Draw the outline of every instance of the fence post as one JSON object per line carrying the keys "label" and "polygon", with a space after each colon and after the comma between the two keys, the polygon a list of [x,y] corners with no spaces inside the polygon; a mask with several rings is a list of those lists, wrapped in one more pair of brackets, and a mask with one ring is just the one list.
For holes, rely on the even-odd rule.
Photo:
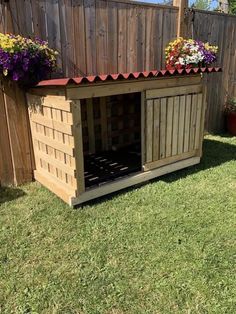
{"label": "fence post", "polygon": [[173,0],[173,5],[179,7],[179,10],[177,24],[177,36],[180,37],[185,37],[187,34],[187,26],[186,15],[185,13],[188,8],[188,0]]}

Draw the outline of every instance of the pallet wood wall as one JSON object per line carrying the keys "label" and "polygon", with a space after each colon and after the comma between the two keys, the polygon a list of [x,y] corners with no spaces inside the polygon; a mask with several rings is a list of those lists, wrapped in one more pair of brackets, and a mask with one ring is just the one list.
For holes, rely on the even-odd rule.
{"label": "pallet wood wall", "polygon": [[148,170],[163,166],[181,160],[196,156],[201,156],[201,152],[203,128],[205,109],[205,101],[203,97],[203,93],[202,84],[186,86],[149,90],[145,92],[145,101],[144,105],[145,119],[144,125],[145,131],[145,142],[144,169]]}
{"label": "pallet wood wall", "polygon": [[31,139],[27,109],[25,101],[25,95],[15,84],[3,83],[0,89],[0,186],[3,186],[13,184],[18,185],[27,182],[32,181],[33,176],[34,160],[31,148]]}
{"label": "pallet wood wall", "polygon": [[64,201],[69,202],[69,197],[74,196],[75,198],[78,188],[77,181],[76,164],[75,151],[77,143],[75,143],[75,130],[78,122],[74,123],[78,116],[77,114],[72,115],[72,104],[68,101],[66,101],[64,96],[52,96],[42,97],[34,95],[28,95],[29,112],[36,166],[36,170],[34,174],[36,179],[50,188],[50,184],[56,192],[54,193],[59,193]]}

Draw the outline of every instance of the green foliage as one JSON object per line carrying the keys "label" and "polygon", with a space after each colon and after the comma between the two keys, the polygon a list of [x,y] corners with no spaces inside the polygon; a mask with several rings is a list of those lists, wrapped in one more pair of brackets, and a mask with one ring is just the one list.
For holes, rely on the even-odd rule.
{"label": "green foliage", "polygon": [[210,3],[212,3],[208,0],[197,0],[194,2],[194,6],[196,9],[205,10],[210,10]]}
{"label": "green foliage", "polygon": [[236,0],[229,0],[229,13],[234,14],[236,15]]}
{"label": "green foliage", "polygon": [[202,164],[163,177],[138,188],[132,188],[127,191],[77,209],[71,209],[46,189],[35,183],[18,188],[0,189],[0,314],[77,314],[144,314],[161,313],[165,314],[200,313],[235,313],[236,304],[235,239],[236,180],[236,138],[210,136],[205,140]]}

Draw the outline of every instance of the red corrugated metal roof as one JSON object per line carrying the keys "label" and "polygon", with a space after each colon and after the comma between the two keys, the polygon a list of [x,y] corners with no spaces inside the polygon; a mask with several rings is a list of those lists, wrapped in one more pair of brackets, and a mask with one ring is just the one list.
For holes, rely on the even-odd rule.
{"label": "red corrugated metal roof", "polygon": [[76,84],[100,82],[108,81],[125,80],[143,78],[161,77],[166,76],[181,75],[186,74],[184,75],[202,73],[220,72],[222,68],[218,67],[212,67],[210,68],[195,68],[187,69],[161,70],[145,71],[141,72],[123,73],[103,75],[89,76],[83,76],[72,78],[65,78],[46,80],[39,82],[36,86],[65,86],[69,84]]}

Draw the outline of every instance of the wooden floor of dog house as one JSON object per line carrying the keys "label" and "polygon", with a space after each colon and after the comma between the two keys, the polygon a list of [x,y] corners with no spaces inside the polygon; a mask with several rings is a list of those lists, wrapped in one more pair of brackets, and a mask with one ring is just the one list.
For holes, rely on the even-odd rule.
{"label": "wooden floor of dog house", "polygon": [[85,176],[85,187],[89,188],[101,185],[129,175],[136,172],[141,171],[141,145],[132,145],[128,147],[120,149],[116,151],[112,151],[102,152],[90,155],[85,156],[84,164]]}

